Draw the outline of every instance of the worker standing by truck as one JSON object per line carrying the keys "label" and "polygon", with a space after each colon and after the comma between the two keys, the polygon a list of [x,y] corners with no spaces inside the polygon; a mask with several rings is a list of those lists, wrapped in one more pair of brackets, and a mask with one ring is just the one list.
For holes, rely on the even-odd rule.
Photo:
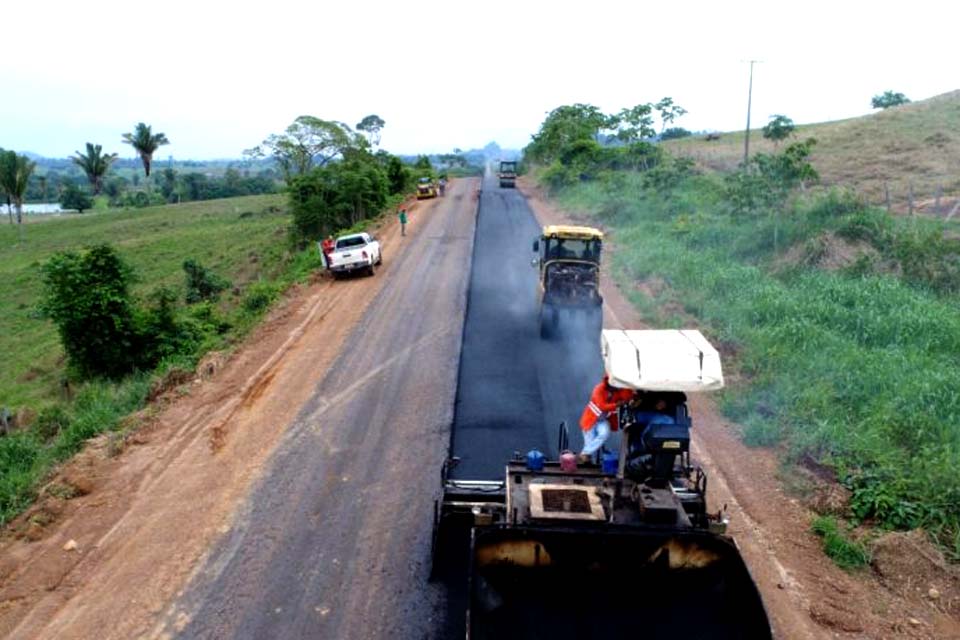
{"label": "worker standing by truck", "polygon": [[595,453],[599,450],[610,435],[611,430],[616,431],[618,427],[617,409],[622,404],[630,401],[634,396],[634,390],[615,387],[610,384],[609,377],[605,375],[602,381],[594,387],[589,401],[584,409],[580,419],[580,426],[583,432],[584,442],[584,447],[578,458],[578,463],[585,463],[590,461]]}
{"label": "worker standing by truck", "polygon": [[323,257],[325,269],[329,271],[331,266],[330,256],[334,250],[335,246],[335,242],[332,235],[328,235],[321,243],[321,249]]}

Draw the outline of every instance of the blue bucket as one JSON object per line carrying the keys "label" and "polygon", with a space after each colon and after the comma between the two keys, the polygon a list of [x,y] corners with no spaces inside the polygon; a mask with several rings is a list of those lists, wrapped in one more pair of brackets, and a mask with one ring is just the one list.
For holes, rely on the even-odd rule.
{"label": "blue bucket", "polygon": [[618,468],[619,458],[618,454],[615,452],[604,452],[601,457],[602,473],[607,474],[615,474]]}
{"label": "blue bucket", "polygon": [[544,467],[545,455],[538,450],[534,449],[529,451],[526,455],[526,465],[529,471],[542,471]]}

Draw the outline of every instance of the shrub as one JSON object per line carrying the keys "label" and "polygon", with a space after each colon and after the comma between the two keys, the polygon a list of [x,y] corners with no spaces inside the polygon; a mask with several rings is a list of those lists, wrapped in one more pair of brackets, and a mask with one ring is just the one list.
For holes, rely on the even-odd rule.
{"label": "shrub", "polygon": [[186,278],[186,303],[191,304],[203,301],[217,301],[220,293],[232,285],[229,281],[213,273],[196,260],[189,259],[182,263]]}
{"label": "shrub", "polygon": [[109,245],[99,245],[81,253],[65,252],[54,254],[42,268],[44,293],[40,308],[56,325],[71,368],[84,376],[119,377],[131,371],[137,364],[138,339],[133,305],[129,291],[132,275],[131,269]]}
{"label": "shrub", "polygon": [[243,307],[247,312],[254,313],[264,310],[277,298],[279,292],[276,285],[268,282],[258,282],[251,285],[248,289],[242,303]]}
{"label": "shrub", "polygon": [[70,417],[63,407],[57,404],[44,407],[39,413],[34,428],[38,436],[44,441],[49,441],[56,437],[65,429],[69,427],[70,423]]}
{"label": "shrub", "polygon": [[150,294],[148,306],[138,312],[138,333],[140,337],[140,352],[137,365],[143,368],[151,368],[164,359],[179,353],[192,353],[202,339],[202,332],[196,326],[178,321],[176,310],[176,301],[178,296],[174,290],[168,287],[160,287]]}

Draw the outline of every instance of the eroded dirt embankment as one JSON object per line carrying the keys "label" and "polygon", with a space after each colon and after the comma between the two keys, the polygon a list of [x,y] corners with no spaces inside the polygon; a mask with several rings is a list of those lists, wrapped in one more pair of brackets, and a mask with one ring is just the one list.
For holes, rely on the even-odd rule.
{"label": "eroded dirt embankment", "polygon": [[[921,536],[894,534],[877,545],[872,568],[850,574],[836,567],[820,550],[820,541],[810,531],[810,522],[817,515],[802,498],[788,494],[782,486],[782,468],[776,451],[746,447],[737,437],[737,427],[724,419],[710,396],[692,395],[690,405],[694,419],[693,454],[710,476],[708,499],[712,509],[727,505],[731,520],[730,534],[735,538],[760,589],[777,637],[786,639],[853,638],[960,638],[960,579],[956,570],[944,564]],[[616,245],[616,236],[606,238],[601,287],[605,302],[605,327],[642,328],[647,324],[613,281],[610,264]],[[574,223],[597,225],[592,219],[559,209],[527,179],[521,178],[518,184],[541,223]]]}

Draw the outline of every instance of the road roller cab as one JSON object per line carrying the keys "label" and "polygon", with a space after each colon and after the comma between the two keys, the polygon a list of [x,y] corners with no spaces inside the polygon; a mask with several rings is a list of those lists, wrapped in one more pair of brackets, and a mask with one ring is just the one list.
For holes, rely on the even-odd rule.
{"label": "road roller cab", "polygon": [[541,236],[534,241],[532,250],[538,254],[531,264],[539,269],[539,328],[541,337],[548,338],[560,332],[563,325],[571,326],[574,330],[594,333],[599,331],[602,320],[602,299],[599,288],[599,270],[603,238],[602,232],[592,227],[561,225],[549,225],[544,227]]}
{"label": "road roller cab", "polygon": [[429,177],[421,177],[418,182],[417,187],[417,199],[425,199],[432,198],[437,196],[437,186],[434,180]]}

